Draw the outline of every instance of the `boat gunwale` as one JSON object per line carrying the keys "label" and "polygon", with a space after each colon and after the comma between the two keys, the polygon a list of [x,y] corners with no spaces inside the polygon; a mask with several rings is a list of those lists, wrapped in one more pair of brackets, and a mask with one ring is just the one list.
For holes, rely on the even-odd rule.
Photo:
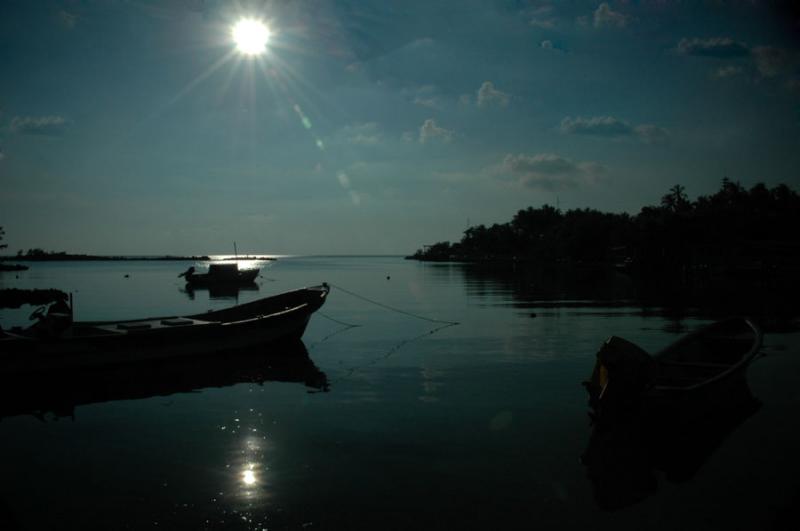
{"label": "boat gunwale", "polygon": [[[199,327],[214,326],[225,328],[238,325],[245,325],[270,318],[283,316],[293,313],[301,313],[303,309],[312,309],[312,304],[307,301],[277,310],[263,313],[242,319],[226,321],[212,318],[216,315],[233,310],[248,309],[264,305],[284,297],[296,296],[305,292],[319,292],[319,297],[323,302],[329,291],[329,287],[323,284],[284,292],[245,303],[200,314],[163,316],[121,320],[95,321],[74,321],[69,328],[87,328],[101,332],[96,334],[82,334],[63,336],[56,338],[60,341],[74,342],[84,340],[88,338],[138,336],[164,330],[186,330]],[[203,322],[189,324],[178,328],[168,327],[151,327],[139,330],[119,330],[112,328],[122,324],[130,324],[150,322],[158,322],[171,319],[190,319]],[[27,340],[35,344],[43,340],[40,338],[5,330],[3,340],[16,342],[22,340]]]}
{"label": "boat gunwale", "polygon": [[745,317],[734,317],[711,323],[688,334],[658,352],[653,357],[657,364],[661,364],[665,355],[673,351],[679,350],[684,345],[707,333],[711,328],[722,327],[729,323],[739,322],[744,323],[753,335],[753,339],[749,350],[740,356],[738,361],[730,365],[723,371],[700,382],[691,385],[683,386],[662,385],[654,384],[650,389],[651,391],[672,393],[677,392],[689,392],[698,390],[713,384],[728,377],[751,362],[761,348],[763,340],[763,334],[760,328],[751,320]]}

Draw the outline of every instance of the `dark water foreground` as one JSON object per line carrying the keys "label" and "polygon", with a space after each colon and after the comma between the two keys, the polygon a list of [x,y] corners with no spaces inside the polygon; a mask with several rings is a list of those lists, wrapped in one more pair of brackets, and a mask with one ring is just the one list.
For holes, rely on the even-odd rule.
{"label": "dark water foreground", "polygon": [[[256,289],[231,294],[187,293],[176,276],[185,263],[47,263],[20,274],[18,279],[1,278],[2,287],[57,288],[74,293],[78,319],[119,318],[204,311],[303,285],[328,281],[335,287],[321,314],[315,315],[301,345],[185,364],[163,364],[130,371],[105,371],[78,376],[65,374],[4,385],[0,414],[0,529],[611,529],[784,529],[793,515],[800,492],[796,451],[800,447],[798,334],[767,332],[764,353],[749,369],[749,401],[693,431],[642,432],[633,426],[600,437],[589,424],[581,381],[589,375],[598,345],[610,334],[623,336],[654,352],[710,318],[612,302],[627,300],[625,281],[556,284],[542,280],[538,288],[525,277],[476,274],[462,267],[409,262],[393,258],[317,258],[284,259],[266,267]],[[603,304],[544,305],[540,293],[549,290],[557,300],[607,301]],[[3,327],[24,322],[31,308],[1,313]],[[414,315],[402,314],[355,297],[339,287]],[[422,320],[412,315],[459,322],[456,326]]]}

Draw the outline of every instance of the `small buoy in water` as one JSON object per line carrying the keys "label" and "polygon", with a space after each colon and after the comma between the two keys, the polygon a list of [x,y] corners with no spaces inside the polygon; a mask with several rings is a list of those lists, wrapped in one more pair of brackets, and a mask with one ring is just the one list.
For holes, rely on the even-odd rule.
{"label": "small buoy in water", "polygon": [[533,313],[530,313],[530,317],[533,318],[537,317],[537,314],[535,312],[531,312]]}

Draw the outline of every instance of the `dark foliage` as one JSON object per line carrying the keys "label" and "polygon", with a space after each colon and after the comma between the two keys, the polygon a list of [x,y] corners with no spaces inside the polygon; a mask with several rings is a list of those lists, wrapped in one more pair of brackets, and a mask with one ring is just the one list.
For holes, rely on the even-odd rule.
{"label": "dark foliage", "polygon": [[0,308],[19,308],[22,304],[43,305],[58,301],[67,301],[68,295],[60,290],[52,289],[19,289],[13,288],[11,289],[4,289],[0,290]]}
{"label": "dark foliage", "polygon": [[760,183],[748,190],[725,178],[719,192],[690,201],[681,185],[673,186],[657,206],[646,206],[636,215],[605,213],[590,209],[577,209],[563,212],[548,205],[520,210],[509,223],[471,227],[467,230],[459,243],[439,242],[415,253],[412,258],[424,260],[490,261],[535,261],[539,263],[610,264],[659,270],[678,270],[716,266],[723,264],[758,267],[779,266],[796,260],[799,242],[795,228],[800,220],[800,196],[784,184],[771,189]]}

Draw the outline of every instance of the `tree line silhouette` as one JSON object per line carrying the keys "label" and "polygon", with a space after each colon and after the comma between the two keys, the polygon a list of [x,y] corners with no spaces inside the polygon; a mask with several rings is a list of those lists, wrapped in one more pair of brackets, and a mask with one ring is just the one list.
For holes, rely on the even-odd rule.
{"label": "tree line silhouette", "polygon": [[783,183],[771,189],[760,182],[748,190],[725,177],[718,192],[690,201],[682,185],[675,185],[663,196],[659,205],[643,207],[638,214],[609,213],[587,208],[562,211],[547,204],[518,211],[510,222],[488,226],[480,225],[468,228],[458,243],[440,242],[419,250],[409,258],[434,261],[529,261],[541,264],[610,265],[641,272],[668,272],[688,274],[692,271],[714,268],[774,268],[800,265],[800,241],[796,228],[800,223],[800,195]]}

